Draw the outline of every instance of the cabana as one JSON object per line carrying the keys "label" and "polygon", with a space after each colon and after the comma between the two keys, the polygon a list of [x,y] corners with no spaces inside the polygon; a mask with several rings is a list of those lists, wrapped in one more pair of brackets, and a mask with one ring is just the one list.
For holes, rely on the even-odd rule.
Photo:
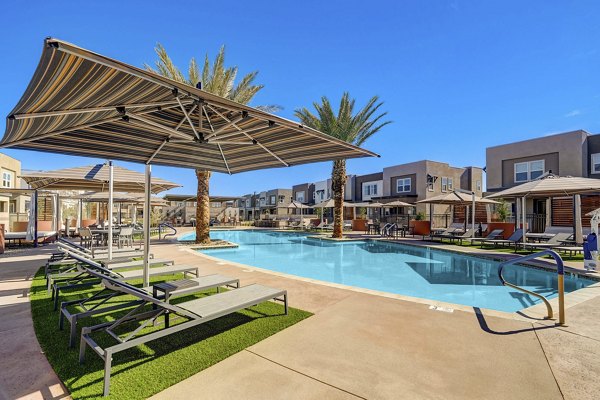
{"label": "cabana", "polygon": [[6,132],[0,146],[72,155],[107,158],[145,164],[144,263],[144,285],[149,283],[149,215],[151,188],[151,164],[233,173],[278,167],[285,167],[315,162],[377,155],[297,123],[203,91],[200,84],[195,88],[53,38],[46,38],[39,65],[26,91],[7,119]]}
{"label": "cabana", "polygon": [[[144,174],[122,167],[114,165],[110,160],[106,163],[46,171],[29,171],[21,174],[21,178],[33,189],[39,189],[59,191],[64,190],[88,190],[96,192],[102,192],[107,191],[108,195],[106,201],[108,205],[108,210],[113,210],[114,198],[114,192],[139,192],[144,189],[145,181]],[[154,177],[151,182],[150,192],[156,194],[182,185],[159,178]],[[59,233],[62,220],[60,202],[60,197],[57,192],[55,196],[56,208],[56,229]],[[108,221],[109,225],[109,253],[112,257],[112,219],[109,211]],[[81,226],[82,202],[80,198],[78,206],[78,216],[77,227]],[[98,201],[97,218],[99,223],[99,205]],[[65,233],[68,233],[69,227],[65,226]]]}
{"label": "cabana", "polygon": [[[474,192],[466,192],[455,190],[454,191],[419,201],[417,203],[430,205],[430,225],[433,219],[432,205],[437,204],[457,206],[455,205],[462,205],[466,207],[471,206],[471,220],[472,236],[475,237],[475,207],[477,203],[482,204],[498,204],[498,202],[493,200],[476,196]],[[469,218],[468,207],[465,216],[465,226]]]}
{"label": "cabana", "polygon": [[[523,228],[525,229],[526,225],[526,198],[547,198],[550,208],[547,208],[547,216],[551,215],[551,200],[553,197],[568,196],[573,196],[573,223],[574,239],[577,244],[583,243],[581,200],[581,194],[596,194],[600,193],[600,180],[596,179],[577,177],[562,177],[548,173],[537,179],[490,195],[487,198],[514,199],[518,205],[521,198],[520,213],[517,210],[517,217],[520,215]],[[549,221],[547,217],[547,226]]]}

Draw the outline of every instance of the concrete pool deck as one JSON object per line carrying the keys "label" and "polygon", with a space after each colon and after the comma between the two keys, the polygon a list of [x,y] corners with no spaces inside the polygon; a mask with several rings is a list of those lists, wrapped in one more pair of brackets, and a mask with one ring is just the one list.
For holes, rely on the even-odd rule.
{"label": "concrete pool deck", "polygon": [[[184,399],[195,393],[209,399],[233,398],[264,399],[429,398],[593,399],[600,390],[600,293],[600,286],[593,289],[599,293],[566,309],[568,326],[557,328],[547,321],[532,319],[528,321],[489,311],[430,309],[427,303],[387,297],[287,277],[208,258],[175,243],[154,243],[152,250],[157,257],[173,257],[177,264],[197,264],[203,273],[217,272],[240,278],[242,285],[258,282],[288,290],[291,306],[311,311],[315,315],[189,378],[156,395],[156,399]],[[41,353],[34,335],[26,295],[32,275],[49,252],[47,247],[13,256],[7,255],[0,258],[0,294],[3,340],[0,350],[4,365],[11,365],[10,370],[0,369],[0,397],[62,398],[67,394]],[[16,348],[32,348],[29,360],[15,352]]]}

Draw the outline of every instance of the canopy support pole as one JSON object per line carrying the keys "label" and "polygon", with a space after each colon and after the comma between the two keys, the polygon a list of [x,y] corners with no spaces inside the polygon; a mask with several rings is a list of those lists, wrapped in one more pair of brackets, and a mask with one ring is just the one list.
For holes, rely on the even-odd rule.
{"label": "canopy support pole", "polygon": [[33,244],[34,248],[38,248],[38,192],[36,189],[34,192],[32,204],[30,204],[30,207],[33,207],[34,213],[33,211],[34,225],[34,233]]}
{"label": "canopy support pole", "polygon": [[109,186],[108,209],[108,259],[112,261],[113,251],[113,220],[112,216],[113,212],[113,190],[114,170],[112,161],[108,161],[109,167]]}
{"label": "canopy support pole", "polygon": [[82,222],[83,206],[83,200],[81,199],[78,200],[77,211],[77,213],[76,230],[75,234],[76,233],[78,228],[81,227]]}
{"label": "canopy support pole", "polygon": [[581,195],[577,194],[573,197],[574,209],[574,237],[577,245],[583,244],[582,223],[581,200]]}
{"label": "canopy support pole", "polygon": [[144,247],[143,251],[144,255],[143,276],[143,287],[149,287],[149,261],[150,239],[150,224],[151,192],[151,165],[146,163],[145,170],[145,183],[144,204],[143,219],[144,231],[143,235],[144,241]]}
{"label": "canopy support pole", "polygon": [[523,227],[522,225],[523,233],[523,238],[527,232],[527,199],[524,195],[521,201],[522,205],[521,206],[521,216],[523,220]]}
{"label": "canopy support pole", "polygon": [[545,227],[547,228],[551,226],[552,224],[552,198],[550,197],[546,199],[546,210]]}
{"label": "canopy support pole", "polygon": [[472,235],[471,235],[474,239],[475,235],[475,216],[476,208],[475,210],[476,205],[475,200],[475,192],[472,192],[472,214],[471,218],[472,224]]}

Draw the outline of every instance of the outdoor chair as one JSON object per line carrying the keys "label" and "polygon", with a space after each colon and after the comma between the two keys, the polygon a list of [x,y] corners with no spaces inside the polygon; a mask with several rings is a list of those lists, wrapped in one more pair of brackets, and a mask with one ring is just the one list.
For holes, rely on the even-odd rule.
{"label": "outdoor chair", "polygon": [[518,245],[523,239],[523,229],[518,229],[513,232],[509,238],[505,239],[482,239],[480,242],[481,244],[481,248],[483,248],[484,244],[492,244],[496,247],[500,245],[502,246],[507,245],[514,245],[515,252],[517,251]]}
{"label": "outdoor chair", "polygon": [[483,241],[495,239],[503,235],[504,231],[503,229],[495,229],[490,232],[485,238],[471,238],[470,241],[473,244],[477,242],[481,242]]}
{"label": "outdoor chair", "polygon": [[462,247],[462,241],[465,240],[471,240],[475,230],[471,228],[470,228],[462,234],[460,235],[454,235],[450,237],[449,238],[452,243],[456,239]]}
{"label": "outdoor chair", "polygon": [[129,247],[133,247],[133,227],[122,227],[118,235],[118,247],[121,248],[125,247],[125,246]]}
{"label": "outdoor chair", "polygon": [[[140,305],[119,319],[87,327],[83,327],[81,333],[79,361],[83,363],[85,359],[85,353],[88,346],[104,361],[104,373],[103,396],[109,395],[112,361],[114,354],[165,337],[256,305],[268,301],[278,301],[284,303],[284,314],[288,313],[287,291],[256,284],[202,298],[179,303],[174,305],[149,295],[146,291],[109,276],[98,274],[98,278],[103,280],[103,286],[115,291],[119,291],[125,294],[133,296],[140,301]],[[105,332],[107,337],[118,338],[113,345],[102,345],[94,340],[95,332]],[[157,324],[159,317],[164,317],[164,324],[161,329],[157,329],[145,334],[140,334],[140,329],[151,324]],[[117,334],[122,332],[130,321],[136,321],[138,327],[127,335]],[[169,320],[171,315],[178,316],[180,322],[174,326],[170,325]],[[151,306],[150,312],[146,306]]]}
{"label": "outdoor chair", "polygon": [[86,248],[87,248],[91,249],[93,246],[98,244],[98,237],[97,235],[93,235],[90,229],[91,228],[79,228],[80,245]]}
{"label": "outdoor chair", "polygon": [[[101,290],[87,298],[61,302],[60,308],[59,329],[63,331],[65,319],[70,324],[69,335],[69,347],[74,347],[77,333],[77,324],[80,319],[92,317],[99,314],[103,314],[139,305],[140,301],[136,300],[114,303],[107,303],[111,299],[125,295],[120,291],[115,291],[103,286]],[[212,274],[190,279],[164,282],[142,289],[148,294],[168,302],[174,298],[205,292],[214,288],[219,294],[221,286],[234,289],[239,288],[239,279],[216,274]],[[109,276],[111,272],[106,270],[102,273]],[[93,275],[93,270],[87,272]]]}
{"label": "outdoor chair", "polygon": [[[107,266],[74,253],[68,254],[78,262],[71,271],[54,274],[49,274],[46,278],[48,282],[48,289],[51,293],[51,299],[54,303],[54,310],[58,309],[60,292],[65,290],[77,288],[83,288],[93,286],[101,282],[94,275],[89,273],[90,267],[103,273],[108,273],[113,276],[124,281],[139,279],[143,278],[143,269],[129,269],[135,267],[130,267],[125,271],[121,272],[117,272],[119,268],[114,268],[114,266]],[[190,274],[198,278],[199,274],[198,267],[186,266],[176,266],[172,263],[168,266],[157,266],[153,267],[151,262],[149,274],[151,276],[171,275],[172,274],[183,273],[185,278]]]}
{"label": "outdoor chair", "polygon": [[566,242],[568,242],[570,237],[572,236],[572,232],[559,232],[545,242],[541,243],[523,243],[522,245],[523,249],[528,249],[532,250],[537,249],[550,249],[562,246]]}

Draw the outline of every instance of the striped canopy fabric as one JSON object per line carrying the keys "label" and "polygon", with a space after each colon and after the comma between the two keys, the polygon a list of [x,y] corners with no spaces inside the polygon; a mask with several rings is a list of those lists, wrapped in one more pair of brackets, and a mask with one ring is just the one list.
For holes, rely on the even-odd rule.
{"label": "striped canopy fabric", "polygon": [[[31,171],[22,173],[21,178],[33,189],[62,190],[83,190],[99,192],[108,191],[109,187],[109,167],[107,163],[101,164],[47,171]],[[119,192],[130,192],[139,193],[144,191],[145,185],[145,175],[136,171],[114,165],[113,168],[113,183],[114,191]],[[156,194],[169,189],[180,187],[181,185],[159,178],[153,177],[151,181],[151,192]]]}
{"label": "striped canopy fabric", "polygon": [[488,196],[490,198],[503,198],[507,199],[521,197],[546,197],[567,196],[579,194],[591,194],[600,193],[600,179],[595,179],[579,177],[562,177],[552,174],[548,174],[543,177],[493,194]]}
{"label": "striped canopy fabric", "polygon": [[376,154],[341,141],[299,124],[223,98],[53,38],[47,38],[45,42],[41,60],[29,85],[21,99],[8,117],[6,132],[0,146],[16,148],[129,161],[133,162],[191,168],[230,173],[338,159],[372,156]]}

